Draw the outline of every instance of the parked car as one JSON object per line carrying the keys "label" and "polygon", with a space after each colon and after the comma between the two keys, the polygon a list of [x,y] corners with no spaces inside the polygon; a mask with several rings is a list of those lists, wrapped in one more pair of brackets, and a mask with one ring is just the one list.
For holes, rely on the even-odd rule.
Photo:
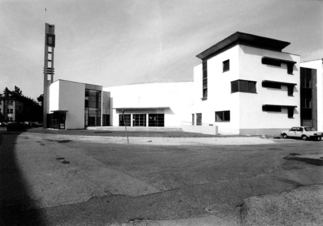
{"label": "parked car", "polygon": [[310,127],[304,126],[301,126],[297,127],[293,127],[289,130],[282,131],[281,134],[282,137],[285,138],[291,137],[296,138],[300,138],[304,140],[310,139],[314,139],[318,140],[322,139],[323,133],[321,132],[315,131]]}
{"label": "parked car", "polygon": [[26,126],[22,123],[16,122],[12,122],[8,124],[7,127],[7,131],[26,131]]}

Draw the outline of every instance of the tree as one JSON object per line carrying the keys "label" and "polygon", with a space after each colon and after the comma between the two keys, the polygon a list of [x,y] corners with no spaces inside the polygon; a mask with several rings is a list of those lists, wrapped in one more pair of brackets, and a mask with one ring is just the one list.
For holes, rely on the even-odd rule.
{"label": "tree", "polygon": [[44,96],[42,93],[37,99],[38,102],[42,103],[43,106],[43,102]]}
{"label": "tree", "polygon": [[[5,90],[3,91],[4,106],[4,120],[7,120],[6,115],[8,102],[11,98],[22,103],[23,105],[21,112],[16,115],[16,120],[19,121],[42,121],[42,108],[37,101],[29,97],[23,96],[22,91],[19,87],[15,86],[14,91],[10,91],[6,86]],[[41,99],[42,95],[40,95],[37,99],[37,100]]]}
{"label": "tree", "polygon": [[16,86],[15,87],[14,93],[18,95],[18,96],[22,96],[22,92],[20,88]]}
{"label": "tree", "polygon": [[4,102],[3,112],[4,114],[3,121],[7,121],[7,117],[6,116],[8,101],[10,97],[11,91],[6,87],[4,91],[3,92],[4,96],[3,94],[4,100],[3,98]]}

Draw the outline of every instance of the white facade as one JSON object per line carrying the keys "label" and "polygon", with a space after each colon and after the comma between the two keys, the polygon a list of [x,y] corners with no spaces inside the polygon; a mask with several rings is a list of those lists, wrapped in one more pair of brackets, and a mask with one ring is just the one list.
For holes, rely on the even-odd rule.
{"label": "white facade", "polygon": [[299,65],[302,67],[313,69],[317,70],[316,71],[317,79],[316,77],[317,101],[317,126],[317,130],[319,131],[323,131],[323,64],[322,59],[317,59],[319,60],[314,60],[306,62],[303,62]]}
{"label": "white facade", "polygon": [[62,80],[58,80],[51,84],[50,89],[50,101],[49,110],[50,112],[59,111],[66,111],[66,116],[65,129],[76,129],[85,128],[84,112],[85,106],[85,100],[84,102],[85,94],[85,84],[81,83],[74,82]]}
{"label": "white facade", "polygon": [[[323,130],[323,75],[322,60],[300,63],[300,56],[281,51],[290,43],[278,40],[237,32],[196,56],[201,59],[202,63],[194,67],[194,82],[155,83],[137,84],[103,88],[99,86],[67,81],[59,80],[50,85],[50,112],[66,112],[66,129],[79,129],[95,125],[123,126],[140,127],[188,127],[189,131],[212,133],[216,131],[220,134],[258,134],[277,135],[281,131],[301,124],[301,105],[300,94],[301,90],[300,77],[300,66],[317,69],[317,121],[319,130]],[[91,107],[90,103],[95,97],[91,94],[99,92],[101,106]]]}
{"label": "white facade", "polygon": [[[241,44],[234,44],[230,46],[206,59],[207,65],[207,98],[203,98],[202,86],[203,78],[203,68],[201,64],[194,68],[194,103],[195,125],[197,118],[197,113],[201,114],[202,118],[201,125],[217,125],[219,134],[277,134],[280,130],[296,126],[300,124],[300,116],[299,107],[300,103],[299,92],[299,65],[300,57],[296,55]],[[231,82],[238,80],[250,81],[256,84],[254,93],[238,91],[232,93]],[[220,112],[223,111],[230,111],[229,120],[220,122],[216,120],[215,112]],[[267,65],[262,63],[264,57],[282,61],[281,66],[277,66]],[[279,89],[267,88],[262,85],[264,81],[280,82],[281,86]],[[281,106],[281,112],[272,112],[263,110],[263,105],[268,105]],[[229,59],[229,70],[223,73],[223,63]],[[293,73],[289,74],[287,68],[287,64],[293,64]],[[294,108],[293,117],[288,117],[288,108]],[[292,96],[288,96],[288,86],[294,87]]]}
{"label": "white facade", "polygon": [[108,87],[103,90],[110,93],[110,98],[111,118],[112,126],[120,126],[120,115],[124,110],[124,114],[130,114],[131,118],[131,122],[130,126],[134,126],[134,115],[137,114],[146,115],[145,118],[146,122],[142,125],[149,128],[149,114],[160,114],[164,115],[164,127],[178,127],[185,123],[189,122],[191,120],[192,94],[192,82],[179,82],[177,83],[156,83],[138,84],[114,87]]}

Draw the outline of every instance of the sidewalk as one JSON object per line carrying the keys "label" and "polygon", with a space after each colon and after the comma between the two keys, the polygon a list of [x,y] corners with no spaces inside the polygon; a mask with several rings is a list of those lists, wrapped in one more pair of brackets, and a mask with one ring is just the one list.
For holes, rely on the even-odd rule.
{"label": "sidewalk", "polygon": [[[270,139],[258,137],[137,137],[115,136],[91,136],[77,135],[57,134],[59,135],[51,134],[36,134],[34,135],[39,135],[47,139],[64,140],[73,140],[86,142],[101,143],[129,144],[160,145],[251,145],[268,144],[272,144],[276,143],[274,139]],[[292,139],[291,142],[295,142]],[[32,132],[28,134],[33,134]],[[288,142],[287,140],[284,142]]]}

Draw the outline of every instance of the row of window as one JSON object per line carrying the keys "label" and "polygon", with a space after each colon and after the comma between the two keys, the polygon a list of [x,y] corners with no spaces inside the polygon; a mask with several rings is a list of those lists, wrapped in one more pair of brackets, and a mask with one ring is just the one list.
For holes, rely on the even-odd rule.
{"label": "row of window", "polygon": [[[215,122],[230,122],[230,111],[216,111],[215,114]],[[262,109],[263,111],[270,112],[281,112],[284,106],[268,105],[264,105]],[[202,125],[202,113],[197,113],[196,116],[196,125]],[[293,118],[294,112],[294,107],[290,106],[292,107],[287,107],[288,118]],[[192,125],[194,125],[194,114],[192,114]]]}
{"label": "row of window", "polygon": [[[148,114],[148,126],[151,127],[164,127],[164,114]],[[147,125],[147,114],[133,114],[133,120],[132,126],[135,127],[146,127]],[[119,126],[131,126],[131,114],[120,114],[119,117]]]}
{"label": "row of window", "polygon": [[[13,105],[14,100],[13,102],[13,100],[9,100],[7,103],[9,104],[7,105]],[[0,101],[0,105],[2,105],[2,101]]]}
{"label": "row of window", "polygon": [[[13,109],[7,109],[7,113],[13,113]],[[0,109],[0,112],[2,112],[2,109]]]}
{"label": "row of window", "polygon": [[[237,92],[241,92],[256,93],[256,82],[252,81],[240,80],[235,81],[231,82],[231,87],[232,93]],[[264,64],[272,66],[280,67],[283,63],[287,65],[287,73],[289,74],[293,74],[293,69],[296,62],[285,60],[267,57],[263,57],[262,60],[262,64]],[[208,75],[207,74],[207,60],[202,60],[203,75],[202,96],[202,100],[206,100],[207,98],[208,93],[207,82]],[[268,83],[263,83],[263,87],[282,89],[281,88],[282,83],[276,82],[266,82]],[[222,71],[225,72],[230,70],[230,63],[229,59],[222,62]],[[294,85],[295,84],[287,84],[288,90],[288,95],[291,96],[293,95]],[[306,85],[310,86],[308,81],[306,80],[304,85],[306,86]]]}

